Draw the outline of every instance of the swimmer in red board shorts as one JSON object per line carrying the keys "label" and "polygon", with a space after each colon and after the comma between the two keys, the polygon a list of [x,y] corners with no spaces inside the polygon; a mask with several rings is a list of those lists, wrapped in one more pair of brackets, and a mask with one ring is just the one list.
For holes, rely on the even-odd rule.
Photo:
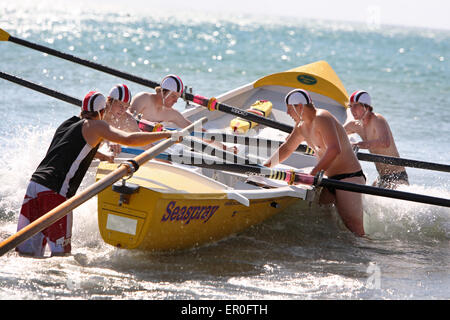
{"label": "swimmer in red board shorts", "polygon": [[[179,132],[162,132],[154,133],[140,132],[128,133],[112,127],[104,120],[106,104],[106,99],[100,92],[92,91],[85,96],[82,105],[82,110],[79,116],[74,116],[64,122],[57,128],[50,145],[45,156],[32,176],[27,189],[19,216],[17,230],[21,229],[70,198],[74,196],[86,173],[93,158],[97,155],[97,151],[101,142],[106,140],[121,144],[133,146],[143,146],[158,140],[170,137]],[[52,256],[62,256],[71,254],[72,212],[18,246],[16,250],[20,255],[35,257],[43,257],[47,242]]]}

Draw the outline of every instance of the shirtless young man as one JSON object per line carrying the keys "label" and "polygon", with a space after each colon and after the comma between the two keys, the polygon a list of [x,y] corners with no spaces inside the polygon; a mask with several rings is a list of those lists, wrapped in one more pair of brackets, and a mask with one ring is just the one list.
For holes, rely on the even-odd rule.
{"label": "shirtless young man", "polygon": [[142,118],[149,121],[156,122],[174,122],[179,128],[183,128],[191,124],[191,122],[185,118],[179,111],[173,108],[173,106],[181,96],[184,88],[181,79],[175,75],[167,75],[161,82],[161,86],[155,88],[156,93],[142,92],[136,95],[131,101],[130,112],[133,114],[142,114]]}
{"label": "shirtless young man", "polygon": [[128,87],[124,84],[120,84],[113,87],[110,91],[106,100],[106,104],[104,120],[114,127],[123,131],[128,132],[139,132],[140,130],[138,125],[135,119],[126,111],[130,107],[130,103],[132,98],[131,92]]}
{"label": "shirtless young man", "polygon": [[[357,133],[361,137],[362,141],[354,144],[361,149],[368,149],[371,153],[395,157],[399,157],[399,153],[395,144],[391,130],[385,118],[381,115],[373,112],[370,95],[366,91],[360,90],[354,92],[350,98],[350,105],[351,111],[355,120],[347,123],[344,127],[348,135],[349,134]],[[375,163],[379,176],[373,185],[378,187],[394,189],[401,184],[409,185],[408,176],[404,167],[391,165],[377,162]]]}
{"label": "shirtless young man", "polygon": [[[132,97],[131,92],[125,84],[118,84],[111,89],[106,99],[105,113],[103,119],[105,121],[113,127],[126,132],[137,132],[141,131],[135,119],[127,111],[130,105],[130,102]],[[103,152],[98,152],[96,157],[102,161],[106,161],[113,162],[115,156],[117,156],[121,151],[121,145],[107,141],[104,142],[112,153],[111,155],[103,154]]]}
{"label": "shirtless young man", "polygon": [[[308,145],[314,149],[319,161],[309,174],[314,175],[323,170],[330,179],[335,179],[358,184],[365,184],[365,177],[343,127],[332,114],[325,110],[316,109],[308,92],[302,89],[295,89],[286,95],[287,112],[297,123],[288,138],[264,165],[272,167],[288,158],[296,149],[301,142],[306,141]],[[359,236],[364,236],[362,194],[334,189],[323,188],[320,199],[320,203],[335,203],[338,213],[349,230]]]}
{"label": "shirtless young man", "polygon": [[[192,123],[187,119],[177,110],[173,108],[173,106],[183,94],[184,87],[181,78],[175,75],[168,75],[161,80],[161,85],[155,89],[156,93],[143,92],[138,94],[132,99],[130,109],[129,109],[132,114],[142,114],[143,119],[153,122],[171,122],[175,124],[180,128],[184,128]],[[237,147],[227,147],[223,144],[219,142],[207,139],[202,139],[207,143],[231,152],[237,153]],[[203,133],[207,131],[202,128]]]}
{"label": "shirtless young man", "polygon": [[[106,100],[102,93],[91,91],[84,98],[80,116],[74,116],[66,120],[57,128],[47,153],[33,174],[27,188],[19,216],[17,229],[18,231],[70,198],[75,195],[102,141],[107,140],[121,144],[133,146],[143,146],[158,140],[171,137],[178,138],[178,132],[171,133],[167,132],[149,133],[141,132],[129,133],[116,129],[103,120],[105,113]],[[69,255],[71,251],[72,213],[69,214],[21,244],[16,249],[20,254],[35,257],[42,257],[44,253],[46,244],[48,242],[52,256]]]}

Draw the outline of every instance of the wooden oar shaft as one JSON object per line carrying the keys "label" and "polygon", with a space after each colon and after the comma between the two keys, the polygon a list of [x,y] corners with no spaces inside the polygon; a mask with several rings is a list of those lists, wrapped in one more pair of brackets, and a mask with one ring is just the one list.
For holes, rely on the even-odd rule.
{"label": "wooden oar shaft", "polygon": [[0,256],[15,248],[19,245],[39,232],[50,226],[65,216],[70,212],[115,182],[128,173],[128,169],[123,166],[111,173],[101,180],[87,188],[82,192],[66,201],[19,231],[2,242],[0,244]]}
{"label": "wooden oar shaft", "polygon": [[[121,166],[83,191],[61,204],[5,240],[0,243],[0,257],[37,233],[43,230],[62,218],[74,209],[79,206],[123,177],[130,173],[127,166]],[[144,152],[133,159],[138,165],[141,165],[148,161],[175,143],[176,142],[170,139],[166,139],[155,146]],[[202,118],[182,130],[186,132],[192,131],[195,126],[200,123],[204,123],[208,119]]]}
{"label": "wooden oar shaft", "polygon": [[78,64],[116,76],[151,88],[155,88],[160,85],[156,82],[155,82],[124,72],[115,69],[84,59],[79,58],[75,56],[56,50],[50,48],[45,46],[30,42],[13,36],[9,36],[9,41],[26,47],[58,57]]}

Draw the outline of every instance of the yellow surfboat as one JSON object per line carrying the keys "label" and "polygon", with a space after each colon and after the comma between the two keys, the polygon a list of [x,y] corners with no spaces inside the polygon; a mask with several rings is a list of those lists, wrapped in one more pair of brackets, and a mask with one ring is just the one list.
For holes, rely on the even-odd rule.
{"label": "yellow surfboat", "polygon": [[[187,248],[213,242],[246,229],[290,208],[300,210],[309,206],[319,192],[314,187],[303,185],[290,186],[286,183],[219,170],[164,163],[157,161],[151,161],[139,169],[130,179],[115,184],[98,195],[98,222],[101,236],[106,243],[121,248],[147,250],[170,250]],[[304,88],[310,92],[316,107],[330,110],[342,124],[347,118],[346,106],[348,99],[347,92],[332,68],[324,61],[320,61],[284,72],[270,75],[254,82],[219,96],[218,100],[232,106],[246,110],[257,100],[269,100],[273,106],[269,118],[281,122],[294,125],[292,119],[286,115],[284,97],[293,88]],[[199,105],[185,110],[184,115],[193,121],[205,115],[209,119],[205,127],[209,132],[230,132],[230,121],[235,117],[217,111],[212,113]],[[292,167],[300,171],[315,165],[316,161],[315,157],[295,152],[281,167],[286,168]],[[285,140],[287,133],[260,125],[246,132],[246,136],[264,137],[281,141]],[[264,159],[270,156],[275,149],[247,146],[240,149],[239,154]],[[96,179],[100,179],[118,165],[101,162],[98,168]],[[174,125],[167,122],[167,128]]]}

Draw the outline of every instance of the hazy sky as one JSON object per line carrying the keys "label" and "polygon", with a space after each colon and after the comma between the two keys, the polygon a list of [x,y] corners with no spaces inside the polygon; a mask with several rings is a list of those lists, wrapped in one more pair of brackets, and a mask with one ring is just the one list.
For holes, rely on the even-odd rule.
{"label": "hazy sky", "polygon": [[[314,19],[361,22],[371,26],[384,25],[399,25],[425,27],[450,30],[450,0],[124,0],[14,0],[14,5],[19,4],[26,7],[29,5],[35,7],[37,3],[45,8],[50,2],[52,6],[66,8],[72,7],[95,8],[101,11],[101,7],[107,7],[118,12],[127,12],[132,13],[138,10],[145,14],[151,14],[153,8],[164,11],[176,11],[180,14],[189,17],[195,12],[202,12],[213,15],[211,17],[220,16],[221,11],[229,14],[242,13],[260,15],[283,16],[295,17],[299,19]],[[9,3],[12,0],[0,0],[0,8]]]}
{"label": "hazy sky", "polygon": [[185,10],[192,8],[196,10],[202,9],[209,12],[232,12],[294,16],[299,18],[330,19],[337,20],[413,26],[436,28],[450,30],[450,0],[444,0],[334,0],[315,0],[311,1],[299,0],[128,0],[127,7],[135,2],[144,3],[147,7],[152,5],[161,8]]}

